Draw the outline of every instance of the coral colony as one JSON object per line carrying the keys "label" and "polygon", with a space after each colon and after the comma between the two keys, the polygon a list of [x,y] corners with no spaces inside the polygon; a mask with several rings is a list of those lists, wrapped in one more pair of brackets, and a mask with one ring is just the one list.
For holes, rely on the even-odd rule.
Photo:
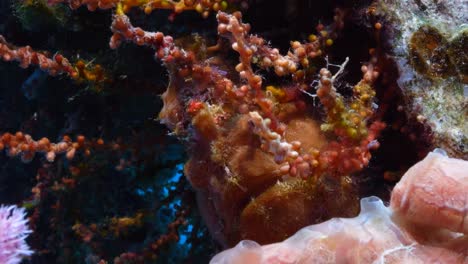
{"label": "coral colony", "polygon": [[[457,169],[442,169],[448,164],[454,168],[466,167],[466,123],[467,99],[457,91],[466,83],[466,53],[466,27],[447,45],[449,55],[443,58],[437,45],[443,42],[434,28],[423,26],[407,39],[401,39],[398,20],[409,15],[391,1],[364,1],[353,8],[330,1],[331,18],[315,26],[316,33],[302,38],[306,41],[291,40],[288,48],[276,47],[244,21],[242,12],[247,12],[263,1],[183,0],[17,0],[11,2],[16,16],[27,29],[30,17],[48,15],[59,25],[74,24],[76,32],[86,32],[86,18],[105,16],[109,46],[87,58],[84,51],[66,47],[48,51],[12,43],[7,32],[0,36],[0,71],[17,63],[22,69],[37,69],[21,87],[27,102],[49,102],[44,96],[46,84],[55,80],[75,91],[57,105],[79,105],[69,113],[63,129],[45,133],[23,126],[4,131],[0,136],[0,149],[14,161],[16,157],[38,171],[30,191],[21,199],[23,208],[5,207],[0,208],[0,263],[19,263],[24,256],[31,263],[204,263],[223,249],[236,246],[217,255],[211,263],[332,263],[343,261],[370,263],[420,261],[431,264],[437,254],[447,263],[463,263],[467,258],[466,228],[453,229],[454,223],[445,224],[446,214],[437,218],[438,228],[446,228],[458,234],[439,236],[448,243],[436,244],[434,238],[419,239],[417,231],[407,232],[405,228],[414,224],[425,226],[418,216],[428,216],[445,206],[429,208],[431,198],[418,196],[424,184],[455,200],[461,197],[466,184],[443,186],[423,176],[423,166],[441,168],[443,176],[462,182],[465,177]],[[447,112],[448,128],[433,108],[449,103],[438,98],[441,87],[456,87],[449,98],[460,103],[460,111]],[[218,26],[211,28],[215,34],[179,36],[176,29],[185,30],[188,26],[203,28],[189,19],[210,19]],[[348,250],[336,240],[353,241],[372,236],[376,244],[360,246],[362,258],[353,259],[341,251]],[[136,73],[146,67],[151,76],[165,72],[169,79],[165,91],[154,91],[154,84],[139,80]],[[162,107],[141,103],[130,102],[161,92]],[[409,167],[426,156],[433,147],[444,147],[453,159],[434,152],[405,174]],[[388,209],[377,197],[359,199],[372,194],[388,199],[388,191],[399,179]],[[425,0],[407,4],[409,8],[440,12]],[[366,32],[349,38],[349,24],[364,26]],[[163,69],[152,61],[140,62],[142,52],[150,51]],[[137,122],[134,116],[147,111],[160,115]],[[359,36],[366,43],[346,51],[346,39],[355,44]],[[421,83],[438,87],[436,92],[410,87]],[[427,211],[416,209],[408,211],[407,196]],[[185,25],[174,26],[180,16],[197,14],[196,18],[185,19]],[[441,3],[449,12],[458,12],[458,4]],[[164,22],[148,22],[156,15],[169,14]],[[449,74],[441,74],[443,62],[453,66]],[[431,105],[421,105],[419,93],[425,93]],[[464,218],[457,204],[449,214]],[[103,124],[92,121],[102,115],[111,117]],[[466,14],[451,16],[457,22],[467,20]],[[434,43],[420,46],[427,34]],[[164,25],[160,31],[151,31],[155,23]],[[302,248],[323,243],[322,252],[317,248]],[[57,126],[40,124],[42,131]],[[401,194],[411,188],[417,191],[413,194]],[[171,136],[155,123],[164,124]],[[27,245],[25,239],[32,232],[28,240],[34,252]],[[288,4],[294,11],[299,3]],[[47,111],[39,109],[39,115],[47,115]],[[96,113],[86,114],[90,106]],[[105,113],[114,109],[120,114]],[[358,15],[366,17],[356,23]],[[408,80],[410,72],[416,81]],[[402,215],[396,221],[391,215]],[[413,182],[417,177],[422,185]],[[367,255],[368,248],[376,249]]]}
{"label": "coral colony", "polygon": [[[468,176],[462,171],[468,169],[468,161],[449,158],[444,153],[434,152],[408,170],[393,191],[389,208],[385,207],[383,201],[374,196],[361,199],[361,213],[353,218],[335,218],[316,225],[305,227],[283,242],[262,246],[253,241],[244,240],[234,247],[215,256],[210,263],[339,263],[343,262],[354,263],[466,263],[467,258],[466,251],[468,247],[466,237],[459,235],[468,231],[468,225],[463,224],[465,215],[463,206],[450,206],[453,202],[462,204],[466,196],[467,180]],[[437,239],[417,228],[429,228],[435,233],[441,232]],[[444,192],[440,188],[451,191],[450,202],[443,197]]]}
{"label": "coral colony", "polygon": [[23,257],[30,256],[33,252],[26,243],[25,239],[31,232],[25,219],[26,213],[23,208],[18,208],[15,206],[0,206],[0,262],[7,264],[15,264],[20,263]]}

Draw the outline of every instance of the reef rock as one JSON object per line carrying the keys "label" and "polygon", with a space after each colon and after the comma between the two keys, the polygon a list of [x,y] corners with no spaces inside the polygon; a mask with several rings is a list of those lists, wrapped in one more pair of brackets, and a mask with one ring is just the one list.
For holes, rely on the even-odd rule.
{"label": "reef rock", "polygon": [[398,83],[406,100],[408,114],[416,120],[429,125],[434,135],[434,146],[445,148],[451,156],[468,159],[468,127],[466,121],[468,114],[468,46],[467,42],[468,32],[468,14],[466,1],[460,1],[444,0],[440,1],[424,0],[379,0],[375,6],[375,15],[384,18],[386,38],[390,47],[390,51],[398,65],[400,74]]}

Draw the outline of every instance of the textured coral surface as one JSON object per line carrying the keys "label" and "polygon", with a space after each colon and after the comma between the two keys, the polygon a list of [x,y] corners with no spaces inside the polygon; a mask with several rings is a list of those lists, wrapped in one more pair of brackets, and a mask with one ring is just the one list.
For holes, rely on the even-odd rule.
{"label": "textured coral surface", "polygon": [[[221,12],[217,14],[218,22],[218,33],[227,40],[233,50],[239,54],[240,63],[233,67],[225,64],[226,59],[215,56],[208,59],[209,63],[203,63],[179,48],[170,46],[166,37],[141,32],[130,25],[126,19],[119,23],[119,17],[114,24],[118,38],[126,38],[137,43],[141,40],[157,50],[156,54],[169,66],[173,63],[188,70],[182,72],[170,68],[171,83],[163,95],[164,107],[158,117],[178,135],[189,140],[189,159],[184,170],[187,177],[198,193],[198,203],[214,237],[224,245],[231,245],[242,239],[248,238],[267,243],[281,240],[291,235],[302,226],[319,222],[334,216],[352,216],[358,212],[358,196],[350,175],[363,169],[369,162],[372,150],[379,146],[376,138],[385,125],[375,119],[373,104],[375,93],[372,87],[379,74],[378,69],[374,66],[376,58],[372,57],[371,62],[361,67],[362,79],[352,89],[353,95],[347,98],[337,92],[337,80],[344,71],[349,59],[331,71],[329,63],[319,71],[316,90],[309,93],[307,83],[314,81],[318,73],[310,68],[309,61],[317,56],[316,52],[322,40],[314,39],[308,43],[291,42],[293,51],[283,56],[260,37],[248,34],[251,26],[242,22],[240,13],[228,14]],[[287,82],[282,86],[269,86],[264,89],[262,77],[252,67],[273,68],[277,77],[290,76],[295,82]],[[340,21],[337,14],[333,30]],[[145,42],[145,36],[157,39]]]}
{"label": "textured coral surface", "polygon": [[385,207],[382,201],[376,197],[365,198],[361,200],[361,212],[356,218],[335,218],[320,224],[303,228],[293,236],[280,243],[261,246],[254,241],[244,240],[235,247],[216,255],[210,263],[352,263],[466,263],[468,259],[468,231],[465,219],[467,215],[467,177],[468,161],[450,158],[437,153],[430,153],[424,160],[418,163],[405,174],[393,191],[390,207]]}
{"label": "textured coral surface", "polygon": [[468,114],[467,79],[468,51],[467,44],[467,30],[468,14],[465,1],[429,1],[425,0],[417,1],[408,0],[402,1],[384,0],[376,2],[377,10],[376,12],[387,20],[387,29],[390,36],[387,40],[394,57],[398,64],[400,75],[398,82],[405,96],[408,114],[417,118],[419,122],[427,125],[432,129],[434,136],[434,146],[446,149],[450,155],[468,160],[468,127],[466,121]]}

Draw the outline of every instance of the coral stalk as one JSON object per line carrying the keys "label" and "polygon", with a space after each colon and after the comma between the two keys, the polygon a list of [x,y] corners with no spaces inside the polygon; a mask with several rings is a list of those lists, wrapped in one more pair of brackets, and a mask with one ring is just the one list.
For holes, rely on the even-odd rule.
{"label": "coral stalk", "polygon": [[172,62],[173,59],[178,60],[190,60],[191,58],[188,53],[175,46],[173,38],[170,36],[166,36],[160,32],[148,32],[138,27],[134,27],[131,23],[128,17],[124,14],[115,14],[111,27],[112,32],[114,33],[109,44],[112,49],[116,49],[124,41],[129,41],[141,46],[148,46],[156,50],[155,57],[168,62]]}
{"label": "coral stalk", "polygon": [[36,65],[40,67],[43,71],[47,71],[50,75],[54,76],[58,74],[65,73],[71,76],[77,75],[77,72],[66,58],[59,54],[56,55],[51,58],[43,53],[34,51],[30,46],[20,47],[15,47],[7,43],[3,36],[0,35],[0,57],[5,61],[17,61],[20,63],[20,67],[25,68],[29,67],[31,65]]}
{"label": "coral stalk", "polygon": [[23,134],[21,131],[14,134],[6,133],[0,136],[0,151],[6,149],[9,156],[14,157],[20,155],[23,162],[30,162],[34,157],[37,152],[46,154],[46,158],[49,162],[53,162],[55,159],[57,154],[62,154],[64,153],[69,160],[73,159],[78,149],[85,149],[85,153],[89,153],[89,150],[85,140],[84,136],[78,136],[76,142],[72,142],[71,138],[67,136],[64,136],[63,140],[57,143],[51,143],[49,139],[43,138],[37,141],[33,140],[31,136],[27,134]]}
{"label": "coral stalk", "polygon": [[102,83],[110,80],[101,65],[97,64],[92,66],[79,59],[76,63],[72,63],[62,55],[58,53],[50,57],[47,53],[33,50],[30,46],[20,47],[16,47],[6,41],[2,35],[0,35],[0,59],[7,61],[17,61],[20,63],[20,67],[27,68],[30,66],[39,66],[41,70],[47,72],[49,75],[54,76],[61,74],[65,74],[77,82],[81,82],[85,81],[93,83]]}
{"label": "coral stalk", "polygon": [[240,12],[235,12],[234,14],[230,14],[223,12],[219,12],[217,16],[218,22],[218,33],[229,40],[232,44],[233,49],[239,52],[241,63],[238,67],[239,71],[246,70],[246,78],[251,86],[256,87],[257,83],[261,83],[257,76],[249,72],[251,68],[252,59],[254,58],[260,68],[267,69],[273,67],[277,76],[283,76],[291,74],[296,74],[301,66],[305,68],[309,66],[309,60],[320,56],[323,52],[322,50],[327,44],[332,42],[332,37],[334,32],[340,30],[343,26],[342,20],[344,13],[337,10],[335,22],[330,28],[330,32],[324,31],[323,36],[316,37],[316,36],[310,38],[310,42],[302,43],[295,41],[291,42],[292,52],[289,52],[285,55],[280,54],[278,49],[270,47],[265,39],[255,35],[249,34],[250,29],[250,25],[241,21],[242,16]]}
{"label": "coral stalk", "polygon": [[374,112],[372,99],[375,95],[372,85],[377,78],[379,74],[373,65],[373,58],[370,64],[362,67],[363,77],[361,81],[353,87],[353,100],[346,106],[344,99],[336,90],[334,86],[336,79],[343,71],[349,59],[339,66],[339,70],[333,77],[329,70],[325,68],[320,70],[320,79],[317,91],[317,95],[325,109],[326,113],[326,123],[321,125],[321,129],[325,131],[332,131],[339,139],[330,143],[321,153],[319,159],[321,170],[341,175],[355,172],[364,168],[369,162],[371,156],[370,150],[378,148],[379,143],[375,140],[380,132],[386,126],[378,121],[374,121],[369,126],[369,119]]}
{"label": "coral stalk", "polygon": [[64,3],[69,5],[71,9],[76,9],[82,6],[86,6],[89,11],[94,11],[97,9],[109,9],[117,7],[119,9],[124,13],[128,12],[132,7],[142,7],[146,14],[150,14],[154,9],[170,9],[177,13],[180,13],[187,10],[195,10],[200,13],[202,13],[204,17],[208,16],[210,10],[217,11],[226,9],[228,5],[227,1],[215,0],[181,0],[177,1],[169,0],[48,0],[48,4],[52,4]]}

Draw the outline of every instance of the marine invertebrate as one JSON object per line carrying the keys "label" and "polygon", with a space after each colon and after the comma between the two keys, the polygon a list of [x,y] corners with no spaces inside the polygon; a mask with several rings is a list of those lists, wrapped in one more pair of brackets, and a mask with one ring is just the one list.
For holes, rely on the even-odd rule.
{"label": "marine invertebrate", "polygon": [[34,157],[37,152],[46,154],[46,158],[49,162],[53,162],[57,154],[61,154],[65,153],[66,158],[70,160],[74,158],[75,154],[78,149],[82,149],[85,155],[89,155],[91,146],[101,145],[101,147],[104,143],[102,139],[99,139],[94,142],[86,142],[85,137],[81,135],[77,136],[76,142],[73,142],[69,136],[64,136],[63,140],[57,143],[51,143],[49,139],[44,137],[37,141],[33,140],[30,135],[19,132],[12,134],[7,132],[0,136],[0,150],[6,150],[9,156],[14,157],[20,155],[23,162],[30,162]]}
{"label": "marine invertebrate", "polygon": [[[210,263],[272,263],[283,262],[306,263],[314,262],[325,263],[345,262],[350,263],[393,263],[422,262],[465,263],[468,257],[467,226],[463,220],[466,216],[466,177],[467,161],[447,157],[437,152],[430,154],[423,160],[408,170],[393,191],[390,207],[386,207],[378,197],[362,198],[361,203],[361,212],[356,218],[335,218],[320,224],[304,228],[283,242],[261,246],[253,241],[243,240],[235,247],[216,255]],[[444,199],[444,195],[450,195],[450,202]],[[427,232],[429,227],[431,232]]]}
{"label": "marine invertebrate", "polygon": [[165,0],[123,0],[125,1],[117,0],[49,0],[49,4],[67,3],[73,9],[77,9],[78,7],[86,5],[87,9],[94,12],[97,8],[104,9],[109,9],[119,7],[122,12],[127,12],[134,7],[139,7],[143,9],[146,14],[150,14],[154,9],[170,9],[177,13],[180,13],[186,10],[195,10],[200,13],[202,13],[204,17],[208,16],[211,10],[216,12],[220,10],[226,10],[229,1],[221,0],[185,0],[181,1]]}
{"label": "marine invertebrate", "polygon": [[106,82],[110,81],[102,66],[98,64],[94,65],[86,63],[82,60],[78,60],[76,63],[72,63],[61,54],[55,54],[53,57],[46,53],[35,51],[29,46],[21,47],[16,47],[10,44],[0,34],[0,55],[4,61],[16,61],[20,63],[20,67],[27,68],[32,65],[37,66],[43,71],[47,71],[49,75],[54,76],[64,74],[78,82],[87,82],[94,83],[98,85],[101,85]]}
{"label": "marine invertebrate", "polygon": [[[373,141],[383,127],[381,123],[368,120],[372,112],[372,83],[378,75],[372,63],[363,68],[364,78],[354,89],[356,100],[348,109],[341,98],[335,91],[334,80],[327,68],[322,70],[317,94],[329,115],[322,130],[330,130],[336,138],[324,146],[318,142],[321,138],[321,132],[315,132],[319,138],[313,138],[307,142],[296,130],[305,125],[317,130],[314,118],[300,112],[307,109],[307,104],[300,94],[308,94],[308,85],[313,79],[313,71],[309,70],[310,60],[322,54],[321,46],[331,45],[333,41],[321,27],[321,37],[310,37],[310,43],[291,42],[293,51],[284,56],[276,49],[270,47],[262,38],[249,34],[250,26],[241,22],[241,13],[231,15],[220,12],[218,16],[218,33],[229,41],[233,49],[239,53],[240,63],[235,68],[240,78],[239,85],[220,69],[225,68],[232,72],[228,65],[204,65],[204,61],[198,61],[194,53],[176,45],[173,38],[160,32],[148,32],[131,24],[126,12],[125,3],[118,4],[111,2],[102,3],[98,2],[79,2],[77,6],[85,3],[92,10],[99,6],[104,9],[117,7],[112,26],[113,35],[109,45],[115,49],[124,41],[131,41],[141,46],[146,45],[156,50],[155,56],[162,60],[169,71],[172,83],[163,97],[165,104],[160,114],[160,120],[180,135],[187,135],[188,128],[186,124],[191,124],[195,130],[194,137],[198,137],[203,141],[193,147],[205,149],[211,144],[212,149],[206,153],[203,159],[217,168],[222,176],[218,185],[225,181],[246,192],[238,202],[250,196],[253,190],[245,191],[252,186],[244,186],[251,176],[245,174],[242,169],[233,167],[235,163],[242,161],[242,156],[232,159],[225,155],[236,148],[227,149],[221,144],[226,143],[218,136],[222,130],[227,132],[233,129],[229,123],[237,119],[253,123],[256,127],[256,133],[265,138],[264,150],[276,152],[277,157],[283,155],[286,147],[286,158],[277,158],[276,162],[280,164],[266,168],[263,174],[265,178],[261,185],[270,184],[286,174],[316,179],[299,186],[307,186],[302,194],[310,195],[316,186],[326,186],[325,182],[317,184],[315,180],[324,176],[341,177],[361,169],[368,163],[370,155],[369,151],[379,145]],[[262,77],[253,71],[252,61],[262,69],[275,68],[275,74],[281,77],[292,76],[295,83],[284,92],[273,94],[271,88],[265,92],[262,88]],[[192,159],[186,166],[186,172],[194,187],[227,194],[233,190],[220,191],[217,187],[206,184],[206,180],[198,182],[197,172],[200,168],[194,168]],[[343,26],[342,13],[338,12],[329,32],[337,31]],[[233,230],[224,231],[231,241],[235,241],[239,231],[236,223]],[[304,223],[301,220],[285,233],[279,232],[282,237]],[[351,191],[346,191],[343,185],[342,196],[350,195],[348,203],[353,200]],[[226,222],[230,213],[239,214],[238,208],[223,216]],[[287,138],[276,143],[270,140],[284,136]],[[254,213],[255,217],[269,219],[266,215]],[[286,190],[290,189],[287,183],[278,185]],[[187,94],[180,98],[179,93],[187,93],[192,95],[189,100]],[[302,139],[289,142],[289,137]],[[196,90],[188,91],[189,86],[195,86]],[[261,159],[269,160],[268,155],[262,155]],[[245,143],[233,141],[232,146]],[[349,207],[349,213],[354,213],[353,206]],[[219,205],[229,201],[222,198]],[[243,118],[249,111],[251,118]],[[296,126],[300,127],[288,129],[288,125]],[[344,69],[342,65],[337,75]],[[251,137],[251,141],[256,141],[255,137]],[[334,205],[340,207],[340,201]],[[216,176],[217,172],[208,178]],[[233,220],[239,222],[236,216]]]}
{"label": "marine invertebrate", "polygon": [[464,160],[447,157],[445,152],[440,150],[437,152],[432,152],[424,159],[409,169],[395,187],[392,194],[391,202],[391,206],[395,214],[406,222],[418,226],[430,227],[436,229],[447,229],[454,232],[468,234],[468,224],[465,220],[467,212],[463,201],[466,199],[466,191],[468,184],[466,170],[468,162]]}
{"label": "marine invertebrate", "polygon": [[9,45],[6,41],[3,36],[0,36],[0,54],[4,61],[17,61],[20,63],[20,67],[25,68],[29,67],[31,65],[38,65],[42,70],[47,71],[53,76],[62,73],[66,73],[70,75],[76,74],[75,71],[70,63],[67,59],[60,55],[59,55],[52,59],[42,53],[33,51],[31,47],[28,46],[19,48]]}
{"label": "marine invertebrate", "polygon": [[[280,197],[289,197],[288,204],[299,204],[303,201],[313,208],[329,195],[321,192],[321,188],[332,188],[341,198],[328,204],[330,213],[343,205],[350,209],[343,214],[353,214],[357,206],[348,175],[365,167],[369,161],[371,149],[378,147],[378,143],[374,140],[384,125],[370,119],[373,112],[372,99],[374,95],[372,84],[379,74],[372,62],[363,68],[363,80],[354,87],[353,101],[348,106],[337,92],[334,80],[343,70],[346,63],[339,67],[335,76],[326,68],[321,70],[316,95],[324,107],[327,123],[319,128],[315,117],[311,113],[315,107],[313,100],[307,101],[309,86],[314,80],[314,72],[307,69],[310,65],[307,58],[316,56],[319,40],[306,44],[293,43],[292,49],[301,50],[298,55],[291,52],[284,56],[259,37],[249,34],[250,26],[241,22],[241,13],[228,14],[220,12],[217,17],[219,22],[218,32],[239,55],[240,62],[234,69],[213,57],[211,66],[199,61],[191,53],[172,44],[172,40],[159,33],[146,32],[132,26],[124,15],[115,15],[113,30],[120,38],[127,39],[140,45],[145,44],[156,48],[156,57],[161,58],[169,70],[171,82],[163,97],[164,105],[159,118],[180,137],[190,136],[198,140],[190,145],[196,155],[192,155],[185,167],[185,172],[193,186],[204,193],[200,205],[204,207],[206,219],[219,240],[228,244],[242,237],[255,237],[263,243],[278,240],[305,223],[316,221],[318,212],[301,212],[301,206],[286,214],[300,214],[296,222],[290,222],[286,227],[278,216],[282,209],[282,203],[274,201]],[[262,76],[254,71],[252,61],[258,61],[260,68],[274,68],[278,77],[292,76],[294,83],[290,86],[264,89]],[[224,228],[212,223],[217,218],[222,219]],[[213,203],[207,205],[206,198]]]}
{"label": "marine invertebrate", "polygon": [[29,256],[33,253],[30,249],[25,240],[31,231],[27,224],[25,209],[14,206],[2,206],[0,208],[0,262],[7,264],[17,264],[21,262],[22,258]]}

